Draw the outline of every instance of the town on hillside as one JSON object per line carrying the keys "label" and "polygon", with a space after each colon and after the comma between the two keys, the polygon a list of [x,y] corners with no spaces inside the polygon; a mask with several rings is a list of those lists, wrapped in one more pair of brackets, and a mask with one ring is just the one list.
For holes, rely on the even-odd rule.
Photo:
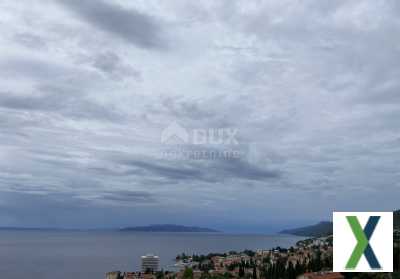
{"label": "town on hillside", "polygon": [[[180,271],[169,271],[159,270],[159,257],[152,255],[147,255],[142,257],[142,270],[135,272],[110,272],[106,274],[106,279],[225,279],[236,278],[259,279],[345,279],[366,279],[370,278],[389,279],[400,279],[400,272],[388,273],[338,273],[332,272],[332,236],[326,237],[312,238],[299,241],[296,245],[287,249],[278,247],[267,250],[259,250],[255,251],[247,250],[241,252],[231,251],[227,253],[213,253],[206,255],[191,255],[181,254],[176,256],[176,266]],[[394,231],[394,267],[395,271],[399,271],[400,261],[400,231]]]}

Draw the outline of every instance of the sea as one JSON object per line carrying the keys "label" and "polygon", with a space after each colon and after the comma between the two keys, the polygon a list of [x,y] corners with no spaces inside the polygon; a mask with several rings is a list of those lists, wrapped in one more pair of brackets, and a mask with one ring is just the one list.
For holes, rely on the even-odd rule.
{"label": "sea", "polygon": [[105,278],[105,273],[111,271],[135,271],[140,270],[140,256],[151,253],[160,256],[160,266],[165,270],[172,270],[177,269],[174,265],[176,255],[183,253],[190,254],[204,254],[216,252],[242,251],[246,249],[254,250],[261,249],[270,249],[278,246],[283,247],[290,247],[303,238],[289,235],[266,235],[211,233],[163,233],[104,231],[39,231],[1,230],[0,235],[0,278],[15,279],[30,278],[53,279],[98,279]]}

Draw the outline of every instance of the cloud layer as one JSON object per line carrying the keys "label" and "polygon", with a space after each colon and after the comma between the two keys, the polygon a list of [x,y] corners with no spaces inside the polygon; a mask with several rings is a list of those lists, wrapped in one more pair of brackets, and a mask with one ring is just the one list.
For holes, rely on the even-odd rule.
{"label": "cloud layer", "polygon": [[[0,21],[0,79],[0,226],[105,227],[154,223],[176,223],[242,230],[270,231],[289,222],[305,222],[329,218],[332,210],[391,210],[398,207],[400,168],[399,73],[400,46],[395,36],[400,30],[400,7],[396,1],[331,1],[325,4],[319,1],[217,2],[154,1],[134,2],[112,0],[92,1],[47,0],[29,4],[30,10],[13,1],[2,1],[0,5],[3,15]],[[192,136],[199,130],[216,136],[221,129],[237,129],[237,144],[192,143],[166,144],[161,141],[162,131],[176,122]]]}

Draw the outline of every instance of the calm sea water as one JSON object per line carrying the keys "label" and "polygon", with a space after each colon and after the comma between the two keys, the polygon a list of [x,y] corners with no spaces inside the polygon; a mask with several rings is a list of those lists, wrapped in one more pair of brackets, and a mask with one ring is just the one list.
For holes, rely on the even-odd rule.
{"label": "calm sea water", "polygon": [[216,233],[148,233],[126,232],[100,232],[30,231],[0,231],[0,270],[1,278],[14,279],[28,278],[55,279],[96,279],[105,277],[105,272],[114,270],[129,271],[139,270],[140,264],[140,256],[149,253],[160,255],[161,266],[167,269],[173,265],[175,256],[183,252],[190,254],[196,253],[201,254],[212,252],[226,252],[231,250],[258,249],[265,249],[278,246],[289,247],[302,238],[292,236],[280,235],[240,235]]}

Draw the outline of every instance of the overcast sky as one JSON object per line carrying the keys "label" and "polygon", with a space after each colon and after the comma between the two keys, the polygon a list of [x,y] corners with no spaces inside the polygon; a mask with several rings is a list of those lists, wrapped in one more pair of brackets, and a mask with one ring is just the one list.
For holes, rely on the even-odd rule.
{"label": "overcast sky", "polygon": [[[56,0],[24,1],[2,0],[0,7],[0,226],[94,228],[169,223],[206,226],[228,231],[272,232],[284,228],[330,219],[333,210],[392,210],[400,207],[400,66],[400,1],[231,1],[188,1]],[[215,152],[217,157],[192,156],[194,152]],[[197,137],[212,132],[216,141]],[[220,156],[221,152],[233,151],[235,156]],[[163,136],[173,136],[167,142]]]}

